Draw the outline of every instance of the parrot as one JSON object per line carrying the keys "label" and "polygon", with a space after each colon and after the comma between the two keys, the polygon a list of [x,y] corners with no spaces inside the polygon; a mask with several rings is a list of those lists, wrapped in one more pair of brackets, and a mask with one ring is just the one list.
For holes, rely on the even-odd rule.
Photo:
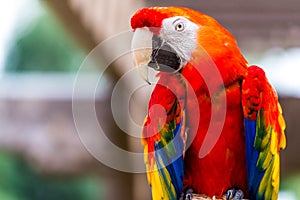
{"label": "parrot", "polygon": [[210,197],[240,200],[238,199],[276,200],[278,196],[280,181],[280,151],[286,147],[285,122],[279,102],[277,93],[268,80],[264,71],[260,66],[250,65],[242,54],[233,35],[212,17],[190,8],[175,7],[149,7],[141,8],[132,15],[130,23],[133,32],[132,43],[132,51],[134,63],[143,79],[150,84],[148,77],[148,70],[154,70],[158,80],[151,94],[141,136],[144,153],[144,159],[147,179],[151,189],[151,199],[156,200],[191,200],[195,194],[200,194]]}

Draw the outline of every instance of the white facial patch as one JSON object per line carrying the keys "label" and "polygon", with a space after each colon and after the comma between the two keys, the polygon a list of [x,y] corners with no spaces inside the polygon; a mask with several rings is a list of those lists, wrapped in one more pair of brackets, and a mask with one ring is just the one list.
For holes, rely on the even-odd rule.
{"label": "white facial patch", "polygon": [[182,65],[184,65],[191,59],[191,55],[192,51],[196,48],[197,44],[197,34],[199,27],[198,25],[192,22],[186,18],[185,17],[177,16],[178,17],[173,17],[165,19],[162,22],[162,30],[161,28],[160,36],[164,42],[167,42],[176,52],[181,59],[182,61]]}

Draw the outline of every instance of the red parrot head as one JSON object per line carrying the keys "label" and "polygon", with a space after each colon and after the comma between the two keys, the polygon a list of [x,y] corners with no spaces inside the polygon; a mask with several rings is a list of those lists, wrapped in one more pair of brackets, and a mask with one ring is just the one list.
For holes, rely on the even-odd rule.
{"label": "red parrot head", "polygon": [[223,58],[230,53],[235,54],[235,57],[239,57],[244,61],[237,47],[236,42],[232,35],[215,20],[211,17],[197,11],[191,9],[180,7],[153,7],[151,8],[144,8],[136,12],[131,19],[131,26],[134,31],[134,35],[132,41],[133,57],[134,55],[135,64],[140,70],[141,75],[147,82],[148,66],[158,71],[169,72],[176,72],[182,70],[189,62],[197,60],[196,64],[201,57],[199,49],[204,49],[218,66],[219,58]]}

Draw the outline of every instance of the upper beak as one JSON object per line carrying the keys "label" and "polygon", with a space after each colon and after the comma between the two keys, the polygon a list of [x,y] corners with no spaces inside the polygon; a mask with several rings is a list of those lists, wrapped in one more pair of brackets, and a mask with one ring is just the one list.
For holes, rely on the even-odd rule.
{"label": "upper beak", "polygon": [[181,59],[176,52],[168,43],[163,41],[158,35],[154,35],[152,31],[147,28],[139,28],[135,30],[132,40],[131,49],[135,65],[138,69],[139,73],[144,80],[149,84],[150,84],[148,77],[148,66],[156,70],[156,71],[169,72],[176,72],[180,70],[182,65]]}
{"label": "upper beak", "polygon": [[148,75],[148,64],[149,64],[151,60],[152,48],[152,40],[153,34],[149,29],[145,27],[146,28],[139,28],[135,30],[132,40],[131,46],[131,50],[133,57],[134,61],[134,65],[138,68],[139,73],[144,80],[150,85],[151,83],[149,82]]}

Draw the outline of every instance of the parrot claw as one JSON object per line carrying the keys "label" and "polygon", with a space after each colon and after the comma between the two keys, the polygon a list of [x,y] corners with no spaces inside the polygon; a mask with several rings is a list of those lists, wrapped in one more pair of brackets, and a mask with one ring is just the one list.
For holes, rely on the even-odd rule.
{"label": "parrot claw", "polygon": [[188,189],[188,190],[185,191],[187,192],[182,193],[180,200],[192,200],[193,194],[193,190],[192,189]]}
{"label": "parrot claw", "polygon": [[244,195],[243,191],[239,189],[233,189],[235,188],[227,190],[226,195],[226,200],[242,200],[244,196]]}

